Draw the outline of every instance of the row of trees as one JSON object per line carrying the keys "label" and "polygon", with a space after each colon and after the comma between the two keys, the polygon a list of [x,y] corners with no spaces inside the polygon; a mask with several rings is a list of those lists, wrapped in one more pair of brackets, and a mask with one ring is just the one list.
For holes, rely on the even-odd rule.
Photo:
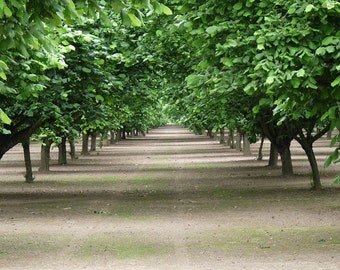
{"label": "row of trees", "polygon": [[[259,136],[268,138],[281,157],[283,175],[293,174],[293,168],[290,156],[290,143],[294,139],[300,143],[309,159],[313,174],[313,188],[321,189],[320,175],[313,150],[313,143],[329,130],[340,129],[340,34],[339,30],[340,4],[332,0],[295,1],[243,0],[222,1],[210,0],[165,0],[161,3],[147,0],[121,1],[117,0],[97,1],[67,0],[56,3],[47,0],[37,5],[32,1],[0,1],[0,19],[4,22],[0,29],[2,36],[0,43],[0,96],[0,157],[18,142],[25,142],[34,133],[38,133],[47,146],[54,140],[65,143],[65,136],[72,142],[81,132],[85,135],[112,130],[144,130],[151,126],[166,123],[168,117],[187,126],[198,133],[204,130],[236,130],[253,141]],[[327,161],[326,165],[339,161],[339,150],[340,136],[336,131],[331,143],[336,149]],[[164,14],[172,16],[154,16]]]}
{"label": "row of trees", "polygon": [[[281,156],[283,176],[294,174],[290,153],[290,144],[293,139],[297,140],[304,150],[310,163],[313,175],[313,188],[321,189],[320,176],[312,144],[329,130],[340,129],[340,34],[339,30],[340,14],[340,2],[328,0],[303,1],[236,0],[228,2],[191,0],[184,3],[180,1],[170,1],[177,4],[173,9],[177,10],[176,27],[170,25],[168,29],[170,33],[162,37],[176,47],[177,56],[175,73],[179,74],[177,85],[171,86],[170,102],[176,104],[173,113],[184,123],[196,131],[227,128],[236,130],[254,140],[255,136],[266,136]],[[337,148],[324,165],[328,166],[333,162],[339,162],[339,153],[340,134],[336,132],[331,144]]]}
{"label": "row of trees", "polygon": [[[0,158],[17,143],[24,143],[25,159],[29,162],[29,138],[34,135],[42,140],[46,158],[52,143],[57,143],[64,150],[67,138],[71,143],[82,133],[86,137],[90,134],[136,130],[144,131],[150,127],[166,123],[157,91],[158,86],[153,78],[159,76],[153,68],[151,56],[138,48],[138,41],[143,33],[134,27],[143,25],[143,17],[151,17],[161,14],[171,14],[171,9],[156,1],[74,1],[70,0],[60,1],[44,1],[40,3],[32,1],[12,1],[0,1],[1,36],[0,45],[0,93],[1,97],[0,110]],[[28,165],[27,182],[34,180]]]}

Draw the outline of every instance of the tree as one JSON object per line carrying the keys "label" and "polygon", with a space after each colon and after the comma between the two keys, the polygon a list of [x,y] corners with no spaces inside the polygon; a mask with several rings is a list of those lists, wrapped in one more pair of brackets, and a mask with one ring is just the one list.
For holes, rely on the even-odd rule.
{"label": "tree", "polygon": [[[191,61],[192,74],[187,76],[187,81],[192,88],[189,94],[202,91],[207,84],[211,84],[206,92],[217,91],[225,95],[243,90],[254,103],[252,112],[245,117],[247,123],[258,124],[275,146],[280,153],[283,161],[283,174],[293,174],[289,151],[290,141],[295,138],[302,144],[310,161],[313,174],[313,188],[320,189],[321,185],[312,152],[312,143],[331,127],[338,127],[339,123],[339,44],[338,24],[340,7],[338,2],[330,1],[270,1],[264,0],[257,2],[251,0],[245,1],[230,1],[222,3],[217,1],[197,1],[189,1],[178,9],[184,13],[178,16],[178,28],[185,28],[187,33],[182,36],[188,44],[190,56],[196,59]],[[318,133],[314,134],[316,127],[320,128]],[[192,103],[191,108],[196,107]]]}
{"label": "tree", "polygon": [[[110,23],[105,12],[106,8],[112,9],[121,15],[123,22],[130,25],[139,26],[143,23],[141,10],[145,9],[160,14],[171,14],[171,10],[164,5],[156,1],[98,1],[62,1],[56,2],[46,1],[39,3],[32,1],[0,1],[0,18],[4,23],[0,27],[2,34],[0,41],[1,54],[0,59],[0,93],[1,97],[0,112],[0,128],[1,133],[0,148],[0,157],[13,146],[31,136],[45,122],[50,122],[54,119],[51,115],[51,111],[58,111],[57,106],[48,103],[48,99],[43,99],[47,89],[46,85],[51,79],[45,73],[49,70],[64,68],[63,54],[68,46],[62,46],[61,41],[58,37],[63,24],[71,25],[76,20],[79,24],[85,17],[99,18],[106,23]],[[40,115],[41,109],[48,114]]]}

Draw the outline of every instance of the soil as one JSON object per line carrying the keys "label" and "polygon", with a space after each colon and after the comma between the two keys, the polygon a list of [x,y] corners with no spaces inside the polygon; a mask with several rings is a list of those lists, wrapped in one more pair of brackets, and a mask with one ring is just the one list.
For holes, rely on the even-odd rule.
{"label": "soil", "polygon": [[340,269],[340,187],[332,183],[340,167],[321,168],[323,163],[330,152],[329,141],[322,137],[315,146],[320,167],[324,189],[318,192],[310,190],[310,171],[307,159],[298,145],[293,143],[292,150],[295,175],[291,177],[281,177],[279,168],[267,168],[269,143],[265,141],[263,161],[256,160],[259,143],[252,145],[252,156],[245,156],[241,153],[204,136],[195,135],[180,127],[169,125],[151,131],[144,137],[131,137],[114,145],[106,145],[87,156],[81,156],[63,166],[56,165],[57,149],[52,150],[51,170],[48,174],[38,172],[40,150],[39,144],[32,144],[32,156],[36,181],[31,184],[24,183],[23,157],[21,147],[17,146],[7,153],[0,162],[0,269],[321,269]]}

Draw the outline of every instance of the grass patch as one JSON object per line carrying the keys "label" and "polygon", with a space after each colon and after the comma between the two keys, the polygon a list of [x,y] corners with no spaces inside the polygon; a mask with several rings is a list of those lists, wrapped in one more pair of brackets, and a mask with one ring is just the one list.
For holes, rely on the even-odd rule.
{"label": "grass patch", "polygon": [[328,208],[332,211],[340,211],[340,205],[333,205],[335,206],[331,206]]}
{"label": "grass patch", "polygon": [[111,234],[98,234],[90,236],[92,237],[84,241],[79,252],[78,256],[87,258],[100,257],[104,256],[107,257],[111,257],[119,259],[137,259],[143,257],[147,257],[158,256],[166,254],[173,253],[174,249],[173,245],[166,243],[153,242],[140,238],[131,236],[129,237],[124,237]]}
{"label": "grass patch", "polygon": [[34,255],[52,253],[58,252],[62,250],[64,246],[66,246],[70,239],[64,236],[40,233],[0,233],[0,258],[9,257],[27,256],[28,257]]}
{"label": "grass patch", "polygon": [[189,163],[181,165],[181,168],[184,169],[188,169],[193,170],[197,169],[199,170],[206,169],[210,169],[217,168],[219,169],[224,167],[221,167],[221,164],[217,163],[211,163],[205,162],[207,163]]}
{"label": "grass patch", "polygon": [[122,236],[110,233],[104,233],[94,234],[89,237],[83,238],[75,238],[70,235],[61,234],[61,235],[41,233],[2,233],[0,236],[0,260],[10,260],[15,258],[36,256],[41,257],[52,257],[56,254],[67,253],[68,248],[74,257],[91,259],[100,257],[122,259],[136,259],[144,257],[160,256],[162,255],[174,253],[174,246],[169,243],[152,241],[130,235],[126,236]]}
{"label": "grass patch", "polygon": [[157,180],[158,177],[149,175],[147,176],[130,176],[126,175],[120,176],[102,176],[98,175],[94,176],[81,176],[77,175],[79,176],[68,176],[67,178],[63,178],[49,179],[51,178],[44,179],[43,177],[39,177],[39,180],[36,182],[43,182],[41,181],[52,182],[60,182],[58,181],[71,182],[75,181],[84,182],[121,182],[125,181],[140,182],[145,182]]}
{"label": "grass patch", "polygon": [[260,255],[268,255],[268,253],[279,253],[283,252],[288,253],[310,252],[315,251],[322,252],[333,251],[340,251],[340,227],[298,227],[296,228],[281,228],[283,229],[271,228],[265,229],[251,228],[224,230],[215,230],[193,235],[189,244],[191,251],[195,253],[197,249],[209,252],[239,253],[253,255],[255,252]]}

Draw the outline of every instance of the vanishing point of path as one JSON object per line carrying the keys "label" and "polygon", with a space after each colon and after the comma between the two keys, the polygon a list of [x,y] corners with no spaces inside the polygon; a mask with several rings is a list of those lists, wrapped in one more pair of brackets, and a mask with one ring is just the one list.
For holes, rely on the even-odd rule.
{"label": "vanishing point of path", "polygon": [[[335,171],[323,172],[324,185],[328,188],[321,192],[310,192],[308,185],[308,165],[300,149],[293,144],[294,164],[298,175],[291,178],[281,178],[279,169],[266,168],[267,161],[256,161],[256,155],[247,158],[240,153],[203,136],[194,135],[181,127],[170,125],[150,131],[145,137],[132,137],[115,145],[105,146],[89,156],[81,157],[65,166],[59,166],[52,162],[51,172],[47,174],[38,173],[39,145],[33,145],[32,152],[37,179],[32,185],[23,183],[23,160],[20,146],[12,149],[0,162],[0,269],[328,269],[339,269],[340,235],[340,189],[331,185]],[[319,156],[325,156],[328,143],[320,141],[319,146]],[[52,150],[52,160],[56,159],[57,152]],[[258,147],[256,143],[252,149],[255,155]],[[263,151],[268,152],[268,144]]]}

